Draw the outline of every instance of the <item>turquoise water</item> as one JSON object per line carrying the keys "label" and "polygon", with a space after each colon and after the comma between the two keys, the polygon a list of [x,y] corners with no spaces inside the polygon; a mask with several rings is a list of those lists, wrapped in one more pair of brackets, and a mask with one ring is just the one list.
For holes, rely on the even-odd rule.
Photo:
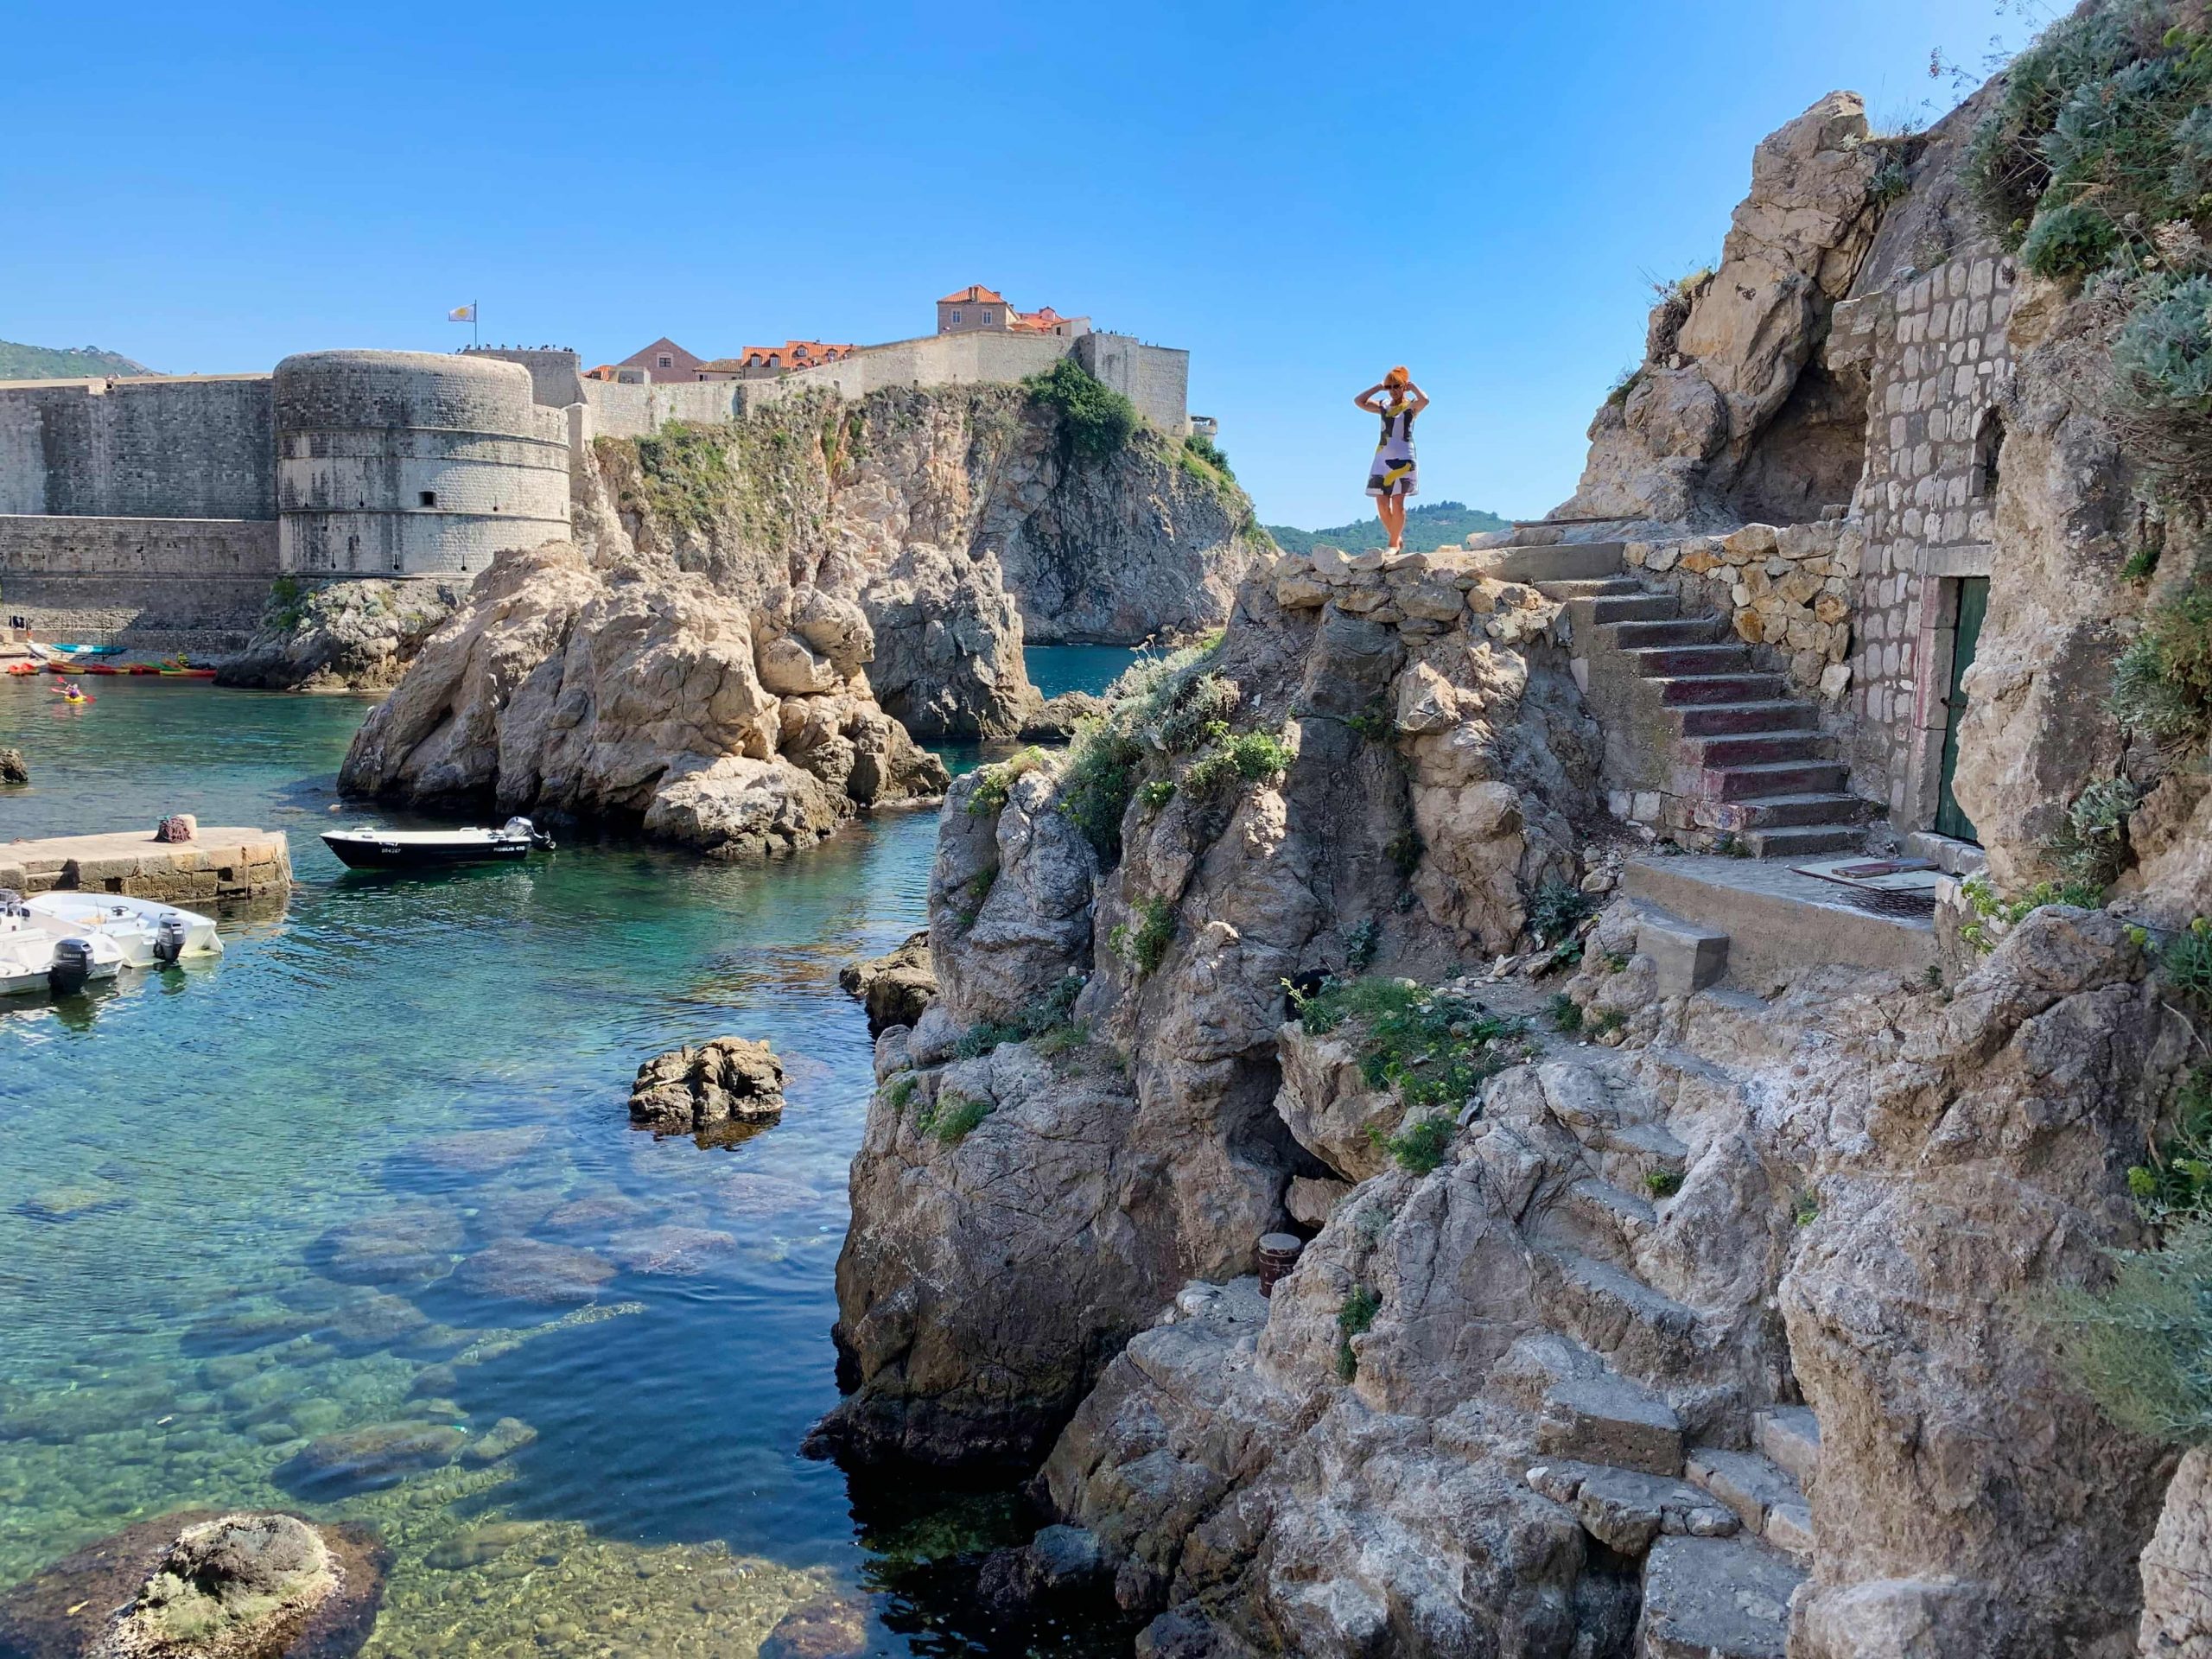
{"label": "turquoise water", "polygon": [[1025,664],[1027,674],[1042,696],[1048,698],[1071,690],[1100,693],[1132,663],[1138,653],[1132,648],[1090,645],[1055,645],[1025,647]]}
{"label": "turquoise water", "polygon": [[[376,1524],[397,1557],[371,1653],[748,1653],[779,1616],[825,1594],[867,1593],[881,1651],[974,1652],[912,1584],[913,1562],[1026,1530],[1010,1499],[853,1489],[837,1467],[797,1455],[807,1427],[834,1402],[832,1273],[873,1073],[862,1012],[834,983],[842,960],[890,948],[921,922],[935,827],[927,812],[887,813],[792,861],[757,869],[715,866],[625,843],[574,841],[531,864],[426,880],[345,873],[314,836],[366,814],[336,805],[331,778],[367,702],[115,680],[89,709],[67,709],[39,683],[0,682],[0,742],[25,751],[35,786],[0,793],[0,838],[149,824],[166,811],[288,831],[298,885],[288,905],[225,915],[229,950],[218,964],[138,976],[60,1004],[15,997],[0,1011],[0,1587],[130,1522],[183,1506],[286,1505]],[[724,1034],[770,1038],[787,1062],[789,1107],[781,1122],[732,1147],[655,1140],[628,1127],[626,1094],[639,1062],[665,1047]],[[398,1425],[412,1465],[384,1486],[328,1465],[332,1435]]]}

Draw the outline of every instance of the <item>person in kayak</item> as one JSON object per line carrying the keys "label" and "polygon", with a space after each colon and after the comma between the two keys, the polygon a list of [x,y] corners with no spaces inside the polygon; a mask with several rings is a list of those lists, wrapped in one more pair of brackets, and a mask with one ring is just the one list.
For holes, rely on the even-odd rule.
{"label": "person in kayak", "polygon": [[1356,396],[1355,406],[1381,418],[1381,434],[1370,467],[1365,493],[1376,499],[1377,515],[1388,536],[1391,553],[1402,551],[1407,498],[1417,493],[1417,467],[1412,433],[1414,421],[1430,401],[1411,380],[1407,367],[1394,366],[1381,382]]}

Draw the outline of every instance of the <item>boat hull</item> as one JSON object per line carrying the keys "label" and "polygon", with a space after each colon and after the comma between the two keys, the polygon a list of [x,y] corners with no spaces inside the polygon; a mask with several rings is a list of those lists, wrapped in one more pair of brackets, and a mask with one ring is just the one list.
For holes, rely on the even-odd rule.
{"label": "boat hull", "polygon": [[383,842],[327,833],[321,838],[334,855],[350,868],[385,870],[431,870],[489,862],[516,862],[525,859],[533,849],[528,841],[453,845]]}

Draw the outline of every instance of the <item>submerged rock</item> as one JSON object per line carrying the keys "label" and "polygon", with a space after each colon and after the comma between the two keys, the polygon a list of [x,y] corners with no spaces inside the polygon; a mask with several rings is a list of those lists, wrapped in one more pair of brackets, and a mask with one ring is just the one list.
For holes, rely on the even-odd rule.
{"label": "submerged rock", "polygon": [[869,1651],[868,1611],[866,1604],[853,1598],[834,1598],[812,1602],[787,1613],[776,1624],[759,1649],[759,1659],[860,1659]]}
{"label": "submerged rock", "polygon": [[582,1303],[595,1300],[599,1287],[613,1276],[616,1269],[601,1257],[584,1250],[526,1238],[502,1238],[466,1259],[454,1274],[454,1282],[467,1293],[489,1299],[505,1299],[546,1306]]}
{"label": "submerged rock", "polygon": [[461,1131],[428,1138],[410,1148],[413,1156],[435,1168],[454,1173],[490,1173],[526,1160],[546,1139],[548,1131],[541,1127],[520,1127],[508,1129]]}
{"label": "submerged rock", "polygon": [[629,1101],[632,1121],[658,1134],[688,1134],[732,1122],[747,1123],[772,1121],[783,1112],[784,1066],[766,1042],[722,1037],[696,1047],[682,1047],[653,1058],[640,1066]]}
{"label": "submerged rock", "polygon": [[938,982],[930,956],[928,929],[914,932],[896,950],[878,957],[853,960],[841,968],[838,982],[843,990],[864,1001],[872,1037],[893,1025],[913,1025],[938,995]]}
{"label": "submerged rock", "polygon": [[449,1209],[426,1204],[410,1205],[339,1224],[327,1230],[310,1252],[310,1260],[324,1276],[349,1284],[376,1285],[423,1281],[441,1276],[450,1269],[453,1255],[464,1243],[461,1217]]}
{"label": "submerged rock", "polygon": [[489,1430],[469,1442],[459,1453],[459,1462],[473,1467],[485,1467],[507,1458],[536,1440],[538,1431],[522,1420],[510,1416],[499,1419]]}
{"label": "submerged rock", "polygon": [[444,1465],[452,1460],[469,1439],[464,1431],[449,1424],[410,1421],[371,1426],[321,1436],[279,1466],[273,1477],[278,1484],[302,1497],[325,1501],[392,1485],[406,1476]]}
{"label": "submerged rock", "polygon": [[715,1258],[736,1249],[739,1241],[730,1233],[709,1229],[671,1224],[640,1229],[616,1235],[607,1245],[607,1254],[623,1270],[650,1274],[687,1275],[702,1272]]}
{"label": "submerged rock", "polygon": [[73,1554],[0,1599],[0,1651],[15,1659],[340,1659],[360,1650],[376,1618],[389,1558],[372,1535],[354,1527],[313,1524],[289,1513],[188,1511],[148,1521]]}

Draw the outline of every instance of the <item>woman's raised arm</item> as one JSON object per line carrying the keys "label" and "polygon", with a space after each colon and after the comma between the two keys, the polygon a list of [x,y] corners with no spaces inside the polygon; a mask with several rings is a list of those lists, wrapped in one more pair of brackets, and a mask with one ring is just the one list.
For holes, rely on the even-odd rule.
{"label": "woman's raised arm", "polygon": [[1383,390],[1383,383],[1378,382],[1357,395],[1354,399],[1355,406],[1368,413],[1380,413],[1379,406],[1371,401],[1376,393]]}

